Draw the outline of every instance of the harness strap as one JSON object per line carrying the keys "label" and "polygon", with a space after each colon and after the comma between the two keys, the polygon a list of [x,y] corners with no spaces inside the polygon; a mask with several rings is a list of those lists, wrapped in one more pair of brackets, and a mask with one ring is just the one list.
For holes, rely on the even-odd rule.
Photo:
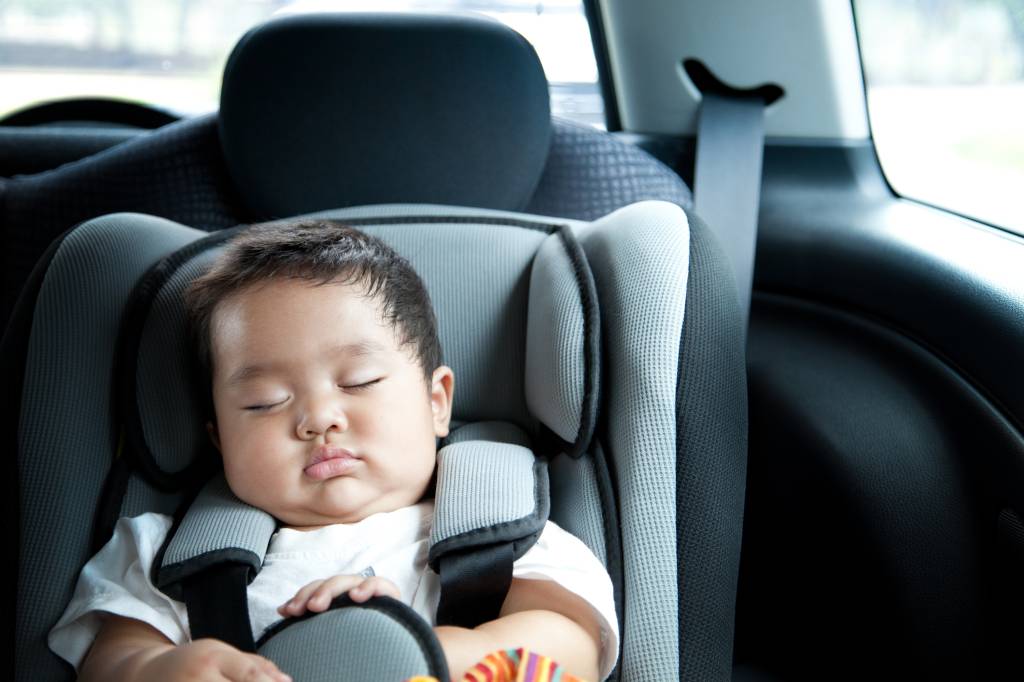
{"label": "harness strap", "polygon": [[437,615],[437,625],[457,625],[462,627],[473,628],[498,617],[511,584],[514,557],[512,542],[507,542],[492,546],[447,554],[439,560],[441,592]]}
{"label": "harness strap", "polygon": [[[476,440],[484,436],[498,436],[525,443],[525,434],[516,434],[512,426],[483,422],[453,432],[453,440],[438,452],[437,494],[427,562],[441,577],[437,623],[471,628],[498,617],[512,582],[513,563],[535,543],[547,521],[550,507],[547,464],[527,448],[517,444]],[[185,602],[193,638],[215,637],[246,651],[255,651],[248,610],[247,587],[259,571],[276,524],[270,515],[236,499],[220,475],[208,483],[167,538],[154,564],[155,584],[168,596]]]}
{"label": "harness strap", "polygon": [[250,569],[248,565],[232,562],[224,562],[209,567],[184,579],[182,583],[183,596],[188,615],[192,640],[209,637],[221,640],[245,652],[255,652],[256,649],[250,625],[247,594]]}
{"label": "harness strap", "polygon": [[455,625],[471,628],[498,617],[512,582],[514,561],[524,555],[540,535],[548,518],[550,506],[547,463],[523,445],[478,439],[499,435],[494,423],[478,423],[455,431],[438,454],[437,494],[428,561],[440,577],[441,589],[436,619],[439,625]]}

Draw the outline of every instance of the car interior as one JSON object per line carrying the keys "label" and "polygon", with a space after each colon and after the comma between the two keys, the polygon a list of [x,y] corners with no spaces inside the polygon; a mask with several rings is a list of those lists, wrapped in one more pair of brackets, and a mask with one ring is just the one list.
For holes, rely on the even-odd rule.
{"label": "car interior", "polygon": [[[880,128],[869,113],[862,1],[583,0],[603,110],[603,126],[570,120],[556,110],[552,79],[527,38],[486,16],[416,7],[399,12],[321,11],[269,18],[239,37],[222,71],[217,111],[194,114],[100,96],[49,100],[0,117],[0,212],[4,265],[2,367],[8,439],[8,511],[17,577],[7,592],[7,674],[14,679],[72,679],[75,672],[47,649],[46,634],[64,609],[83,563],[104,543],[117,517],[152,509],[179,515],[209,473],[178,293],[239,226],[313,215],[354,225],[386,239],[422,272],[437,308],[444,351],[462,380],[450,447],[484,440],[490,449],[525,444],[536,454],[549,492],[530,499],[528,515],[546,514],[583,540],[605,564],[615,586],[621,645],[615,680],[1000,679],[1015,678],[1024,594],[1024,360],[1024,237],[1016,227],[900,194],[879,154]],[[362,654],[338,644],[336,631],[356,631],[413,667],[433,664],[428,634],[410,644],[391,614],[379,622],[340,623],[315,649],[322,664],[295,679],[323,679]],[[282,662],[320,635],[289,627],[277,644]],[[405,672],[360,661],[350,679],[399,679]],[[949,13],[956,0],[903,3]],[[480,488],[467,494],[482,501],[505,491]]]}

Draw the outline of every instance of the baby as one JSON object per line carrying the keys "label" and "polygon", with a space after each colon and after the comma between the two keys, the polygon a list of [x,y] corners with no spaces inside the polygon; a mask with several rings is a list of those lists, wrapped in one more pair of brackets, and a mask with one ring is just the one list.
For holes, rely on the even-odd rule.
{"label": "baby", "polygon": [[[221,455],[227,484],[238,498],[273,515],[281,525],[269,544],[264,567],[249,587],[248,601],[254,640],[280,619],[326,610],[334,598],[345,593],[357,603],[383,594],[403,601],[434,624],[440,580],[425,562],[434,502],[430,498],[438,438],[448,435],[454,387],[454,372],[443,364],[433,311],[425,287],[408,262],[375,237],[332,223],[314,221],[252,227],[234,238],[208,273],[193,282],[185,296],[201,359],[210,374],[214,415],[207,431]],[[190,640],[186,608],[151,585],[152,563],[171,526],[170,516],[151,513],[119,521],[110,542],[84,567],[70,605],[49,636],[50,647],[88,680],[160,680],[183,679],[288,680],[271,661],[215,640]],[[535,545],[513,565],[513,581],[498,618],[474,628],[435,626],[454,679],[494,650],[523,647],[549,655],[573,675],[592,680],[604,679],[617,659],[618,635],[610,580],[602,565],[583,543],[549,521]]]}

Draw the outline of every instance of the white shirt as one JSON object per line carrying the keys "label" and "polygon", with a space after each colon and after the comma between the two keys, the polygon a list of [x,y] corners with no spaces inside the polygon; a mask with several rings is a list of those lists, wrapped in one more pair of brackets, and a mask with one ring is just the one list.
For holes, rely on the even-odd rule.
{"label": "white shirt", "polygon": [[[248,588],[250,622],[255,640],[282,618],[276,610],[308,582],[340,574],[358,574],[370,567],[376,575],[390,579],[399,588],[401,599],[434,626],[440,590],[439,576],[426,565],[434,503],[426,502],[389,512],[375,514],[356,523],[330,525],[310,532],[281,528],[272,536],[262,569]],[[186,605],[164,595],[150,581],[152,563],[173,522],[167,515],[149,513],[119,520],[111,539],[83,568],[70,604],[47,638],[52,651],[78,668],[101,627],[101,613],[110,613],[147,622],[178,645],[190,639]],[[602,635],[600,679],[607,677],[618,656],[618,632],[611,581],[604,567],[584,543],[549,520],[534,546],[512,566],[514,578],[551,580],[590,603],[600,624]]]}

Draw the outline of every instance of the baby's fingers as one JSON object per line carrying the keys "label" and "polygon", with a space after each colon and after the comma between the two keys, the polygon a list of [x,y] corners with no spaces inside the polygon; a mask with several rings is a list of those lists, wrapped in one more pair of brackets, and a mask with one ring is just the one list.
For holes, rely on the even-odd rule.
{"label": "baby's fingers", "polygon": [[347,575],[338,575],[324,581],[310,596],[305,606],[309,611],[321,612],[327,609],[334,598],[348,591],[362,580],[361,576]]}
{"label": "baby's fingers", "polygon": [[300,615],[305,612],[309,599],[327,580],[315,580],[299,589],[297,593],[287,602],[278,608],[278,612],[284,616],[295,616]]}
{"label": "baby's fingers", "polygon": [[361,603],[372,597],[379,596],[388,596],[396,599],[400,599],[400,591],[394,583],[386,578],[377,576],[362,579],[362,581],[348,592],[349,596],[354,602]]}
{"label": "baby's fingers", "polygon": [[229,680],[241,682],[292,682],[292,678],[279,670],[275,664],[268,659],[255,654],[242,654],[237,651],[238,655],[228,657],[222,662],[221,671],[223,677]]}

